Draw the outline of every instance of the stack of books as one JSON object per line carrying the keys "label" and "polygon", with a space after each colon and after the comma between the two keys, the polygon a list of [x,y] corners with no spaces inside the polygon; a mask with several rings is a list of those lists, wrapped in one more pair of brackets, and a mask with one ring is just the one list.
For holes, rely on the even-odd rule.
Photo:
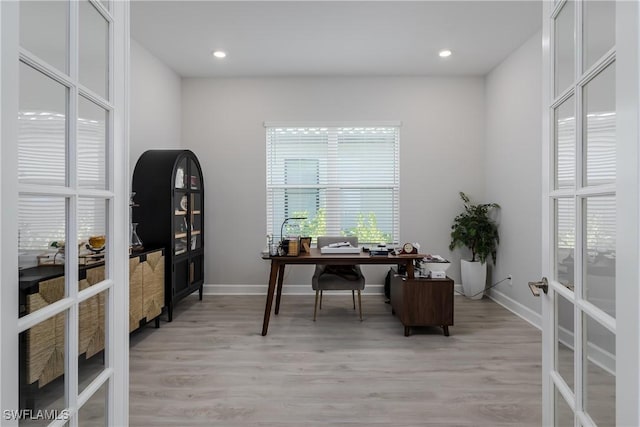
{"label": "stack of books", "polygon": [[370,256],[384,256],[384,257],[388,256],[388,255],[390,251],[387,247],[381,246],[376,246],[378,247],[373,247],[369,248],[369,249]]}

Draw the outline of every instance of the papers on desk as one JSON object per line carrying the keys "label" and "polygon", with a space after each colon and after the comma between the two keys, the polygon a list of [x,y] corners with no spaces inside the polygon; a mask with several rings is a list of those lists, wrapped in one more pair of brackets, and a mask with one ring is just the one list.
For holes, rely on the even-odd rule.
{"label": "papers on desk", "polygon": [[450,267],[450,262],[441,256],[428,254],[422,260],[421,266],[422,274],[428,274],[432,279],[441,278],[446,278],[446,270]]}
{"label": "papers on desk", "polygon": [[361,252],[361,248],[352,246],[345,242],[338,244],[331,244],[320,249],[321,254],[357,254]]}
{"label": "papers on desk", "polygon": [[429,270],[434,271],[445,271],[450,267],[450,262],[444,258],[438,255],[433,255],[427,254],[422,260],[423,267],[425,267]]}
{"label": "papers on desk", "polygon": [[437,262],[444,263],[448,263],[449,261],[439,255],[434,255],[428,254],[422,259],[426,262],[439,263]]}

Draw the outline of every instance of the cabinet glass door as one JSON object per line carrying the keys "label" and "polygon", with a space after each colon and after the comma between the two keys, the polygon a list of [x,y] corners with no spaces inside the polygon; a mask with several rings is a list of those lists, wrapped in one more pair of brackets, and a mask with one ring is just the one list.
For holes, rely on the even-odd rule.
{"label": "cabinet glass door", "polygon": [[189,227],[188,202],[188,195],[181,192],[176,192],[175,200],[177,201],[177,205],[174,211],[174,254],[179,255],[187,252],[188,247],[187,243]]}
{"label": "cabinet glass door", "polygon": [[186,188],[185,182],[186,182],[188,170],[187,172],[187,162],[186,158],[181,159],[176,168],[174,188],[178,189],[182,189]]}
{"label": "cabinet glass door", "polygon": [[192,158],[189,162],[190,164],[189,169],[190,173],[189,182],[189,188],[193,190],[200,190],[201,188],[200,177],[201,179],[200,172],[196,163]]}
{"label": "cabinet glass door", "polygon": [[202,247],[202,200],[201,193],[192,193],[191,196],[191,204],[192,210],[190,211],[191,233],[191,245],[190,249],[193,250],[198,249]]}

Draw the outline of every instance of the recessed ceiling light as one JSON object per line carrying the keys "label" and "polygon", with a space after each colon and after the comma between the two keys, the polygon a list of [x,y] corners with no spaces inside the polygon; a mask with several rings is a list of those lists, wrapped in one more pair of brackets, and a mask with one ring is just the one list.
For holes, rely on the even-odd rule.
{"label": "recessed ceiling light", "polygon": [[219,50],[217,50],[213,52],[213,56],[217,58],[225,58],[226,56],[226,52]]}
{"label": "recessed ceiling light", "polygon": [[445,58],[451,56],[452,52],[450,51],[452,50],[444,49],[440,51],[439,54],[440,57]]}

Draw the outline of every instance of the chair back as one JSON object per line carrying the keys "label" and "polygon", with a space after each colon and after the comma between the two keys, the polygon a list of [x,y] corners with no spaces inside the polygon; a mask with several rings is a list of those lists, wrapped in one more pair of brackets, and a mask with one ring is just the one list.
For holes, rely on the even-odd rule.
{"label": "chair back", "polygon": [[[316,291],[314,311],[314,322],[316,318],[318,303],[318,295],[320,295],[320,309],[322,309],[322,292],[332,290],[352,290],[353,306],[355,310],[355,290],[358,294],[358,300],[360,319],[362,322],[362,315],[361,292],[365,286],[365,279],[359,265],[317,265],[312,280],[312,289]],[[327,246],[333,243],[347,242],[354,246],[358,246],[358,236],[347,237],[343,236],[318,236],[317,241],[317,247],[320,248]]]}

